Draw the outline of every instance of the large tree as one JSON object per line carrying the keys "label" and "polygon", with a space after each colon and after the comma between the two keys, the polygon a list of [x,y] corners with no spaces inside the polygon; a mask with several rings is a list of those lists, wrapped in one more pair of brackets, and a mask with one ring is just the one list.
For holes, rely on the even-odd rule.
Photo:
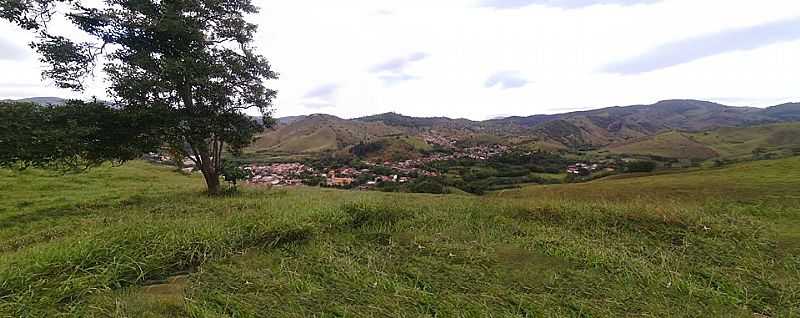
{"label": "large tree", "polygon": [[[278,78],[266,59],[253,51],[252,42],[257,26],[246,21],[246,15],[258,12],[249,0],[104,0],[99,6],[90,6],[75,0],[4,0],[0,16],[38,34],[38,40],[31,45],[41,54],[41,60],[47,67],[42,74],[60,87],[82,91],[85,79],[93,73],[96,64],[101,62],[109,84],[109,93],[116,108],[137,114],[158,114],[159,129],[157,134],[163,142],[192,160],[204,175],[209,193],[219,194],[223,152],[237,153],[254,140],[255,135],[271,122],[271,103],[277,92],[264,86],[265,81]],[[47,26],[51,17],[64,17],[93,40],[77,42],[71,37],[56,34]],[[249,109],[257,109],[264,117],[258,122],[244,112]]]}

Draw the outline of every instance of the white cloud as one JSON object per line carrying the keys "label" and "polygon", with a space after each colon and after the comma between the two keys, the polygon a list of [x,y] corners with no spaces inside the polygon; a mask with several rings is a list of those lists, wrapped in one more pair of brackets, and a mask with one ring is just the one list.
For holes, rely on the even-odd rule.
{"label": "white cloud", "polygon": [[[261,53],[268,57],[281,78],[267,84],[279,90],[276,114],[283,116],[325,111],[345,118],[390,111],[421,116],[441,115],[482,119],[498,114],[523,115],[558,112],[566,109],[647,103],[669,98],[703,98],[762,106],[800,98],[796,85],[796,72],[800,67],[800,43],[791,40],[763,43],[744,51],[724,51],[656,69],[646,73],[615,74],[602,72],[604,67],[682,40],[800,17],[800,8],[794,0],[741,1],[717,0],[610,1],[578,0],[573,4],[612,4],[608,5],[526,5],[500,10],[485,7],[484,0],[448,0],[434,1],[345,0],[333,2],[314,0],[256,1],[263,11],[251,19],[260,26],[256,44]],[[35,84],[31,87],[11,88],[0,85],[0,98],[30,95],[65,95],[64,91],[39,83],[40,69],[34,58],[22,62],[0,61],[0,68],[14,73],[18,83]],[[2,25],[3,40],[24,46],[31,38],[7,25]],[[487,85],[487,80],[500,73],[515,75],[496,85]],[[91,93],[102,94],[103,86],[92,85]],[[324,87],[332,88],[325,94],[310,94]]]}
{"label": "white cloud", "polygon": [[705,35],[663,44],[634,58],[607,65],[605,71],[622,74],[635,74],[647,72],[686,63],[706,57],[717,55],[734,51],[746,51],[776,43],[787,42],[800,39],[800,17],[772,22]]}
{"label": "white cloud", "polygon": [[529,83],[527,79],[525,79],[521,73],[516,71],[502,71],[493,75],[486,80],[484,86],[488,88],[499,87],[503,89],[518,88],[523,87]]}
{"label": "white cloud", "polygon": [[655,3],[661,0],[483,0],[482,5],[487,7],[503,9],[527,7],[525,6],[536,5],[573,9],[598,5],[617,5],[624,6]]}

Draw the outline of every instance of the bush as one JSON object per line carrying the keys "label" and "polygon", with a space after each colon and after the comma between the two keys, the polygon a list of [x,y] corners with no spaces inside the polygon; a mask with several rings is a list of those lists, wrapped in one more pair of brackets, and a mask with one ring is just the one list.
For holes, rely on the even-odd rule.
{"label": "bush", "polygon": [[385,144],[382,142],[378,142],[364,143],[362,142],[352,147],[350,151],[353,154],[359,157],[364,157],[372,153],[379,152],[385,148]]}
{"label": "bush", "polygon": [[446,193],[446,187],[443,181],[433,177],[423,177],[415,180],[411,182],[408,186],[408,191],[416,193],[424,193],[441,194]]}
{"label": "bush", "polygon": [[640,161],[636,161],[630,162],[626,164],[625,171],[629,173],[640,172],[651,172],[655,170],[657,166],[657,162],[651,161],[642,160]]}
{"label": "bush", "polygon": [[237,182],[242,180],[246,180],[252,177],[252,173],[248,170],[244,169],[235,162],[223,160],[223,166],[222,175],[225,181],[229,182],[234,190],[235,191],[237,187]]}

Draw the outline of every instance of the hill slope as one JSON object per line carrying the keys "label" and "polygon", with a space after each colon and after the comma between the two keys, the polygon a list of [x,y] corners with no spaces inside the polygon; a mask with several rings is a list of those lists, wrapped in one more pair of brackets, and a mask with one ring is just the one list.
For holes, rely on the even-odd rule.
{"label": "hill slope", "polygon": [[766,153],[779,153],[786,154],[800,151],[800,123],[781,123],[777,124],[761,125],[747,127],[728,127],[702,132],[681,132],[673,131],[637,139],[627,142],[610,145],[607,149],[612,153],[642,155],[655,155],[672,158],[682,158],[707,159],[716,157],[727,158],[734,158],[751,157],[756,149],[760,149]]}
{"label": "hill slope", "polygon": [[739,157],[750,157],[757,148],[761,148],[765,152],[798,152],[800,149],[800,123],[782,123],[780,124],[764,125],[740,128],[721,128],[713,131],[690,134],[693,139],[712,148],[724,157],[734,158]]}
{"label": "hill slope", "polygon": [[369,142],[385,136],[402,133],[400,129],[379,123],[367,123],[342,119],[334,116],[318,114],[298,118],[294,118],[287,123],[278,125],[274,131],[270,131],[261,136],[250,149],[258,151],[271,151],[297,153],[308,153],[339,149],[362,142]]}
{"label": "hill slope", "polygon": [[719,153],[712,148],[702,143],[696,141],[686,134],[676,131],[671,131],[653,136],[635,139],[629,142],[611,145],[607,148],[610,152],[619,154],[640,155],[652,155],[669,158],[678,158],[699,159],[703,160],[713,158],[719,156]]}
{"label": "hill slope", "polygon": [[796,179],[800,174],[796,169],[800,169],[800,156],[777,160],[752,161],[723,168],[709,169],[642,177],[636,176],[602,179],[586,183],[540,186],[530,186],[522,189],[508,190],[494,194],[499,197],[510,198],[536,197],[546,199],[582,200],[593,202],[603,201],[626,202],[644,202],[686,204],[729,202],[739,200],[743,202],[770,201],[777,203],[793,204],[800,201],[800,189],[791,189],[800,185],[800,179]]}
{"label": "hill slope", "polygon": [[774,161],[764,161],[689,173],[527,188],[490,197],[447,196],[341,191],[306,188],[267,191],[256,189],[221,198],[210,198],[200,193],[203,180],[134,161],[120,168],[101,168],[84,175],[56,175],[34,170],[20,172],[0,171],[0,314],[12,317],[87,316],[154,317],[443,316],[664,316],[789,317],[798,315],[800,276],[797,256],[800,251],[800,157]]}

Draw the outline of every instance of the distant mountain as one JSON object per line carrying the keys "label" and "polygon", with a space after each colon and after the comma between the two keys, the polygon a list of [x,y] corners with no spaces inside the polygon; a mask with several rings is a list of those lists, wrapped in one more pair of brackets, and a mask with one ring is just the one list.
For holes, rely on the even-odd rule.
{"label": "distant mountain", "polygon": [[[408,138],[413,143],[436,136],[466,145],[478,143],[503,143],[541,149],[595,149],[607,147],[621,152],[639,149],[658,148],[664,145],[674,145],[679,149],[686,149],[699,157],[713,157],[715,150],[705,149],[680,134],[669,134],[673,132],[688,133],[715,130],[728,127],[749,127],[787,122],[800,121],[800,103],[789,103],[766,108],[744,107],[735,107],[699,100],[664,100],[651,105],[618,106],[559,114],[524,116],[515,116],[479,121],[441,117],[413,117],[395,113],[386,113],[352,119],[344,119],[329,115],[321,114],[276,118],[277,124],[275,128],[263,134],[251,149],[297,153],[344,149],[359,143],[370,142],[387,138]],[[65,99],[54,97],[33,97],[17,100],[45,105],[63,104]]]}
{"label": "distant mountain", "polygon": [[[800,104],[784,104],[767,108],[735,107],[699,100],[666,100],[650,105],[619,106],[590,110],[548,115],[516,116],[480,121],[442,117],[414,117],[393,113],[387,113],[357,118],[349,120],[328,116],[328,120],[321,120],[325,115],[315,115],[278,121],[283,123],[279,129],[264,135],[262,146],[290,151],[316,151],[322,149],[341,149],[366,140],[379,139],[389,135],[403,134],[416,137],[438,135],[456,141],[468,141],[482,140],[550,149],[565,149],[600,148],[612,145],[622,145],[670,131],[697,132],[727,127],[744,127],[793,121],[800,121]],[[713,156],[713,151],[702,150],[679,136],[669,136],[665,139],[674,141],[682,147],[689,147],[701,157]]]}
{"label": "distant mountain", "polygon": [[45,106],[50,105],[60,105],[65,103],[66,99],[61,98],[57,97],[33,97],[29,98],[13,100],[7,99],[3,101],[22,102],[29,102],[34,103]]}
{"label": "distant mountain", "polygon": [[800,121],[800,103],[788,103],[780,105],[771,107],[764,110],[764,114],[772,118],[776,118],[785,121]]}
{"label": "distant mountain", "polygon": [[526,117],[514,117],[490,121],[495,127],[515,126],[532,130],[536,134],[569,147],[592,147],[608,145],[672,130],[693,131],[700,131],[724,127],[737,127],[797,120],[795,116],[800,116],[800,109],[794,104],[781,105],[765,109],[750,107],[732,107],[710,102],[694,100],[665,100],[652,105],[638,105],[619,107],[614,107],[552,115],[538,115]]}
{"label": "distant mountain", "polygon": [[308,116],[304,115],[299,115],[301,116],[292,116],[282,117],[276,118],[276,122],[279,124],[284,124],[282,125],[290,124],[295,122],[306,118]]}

